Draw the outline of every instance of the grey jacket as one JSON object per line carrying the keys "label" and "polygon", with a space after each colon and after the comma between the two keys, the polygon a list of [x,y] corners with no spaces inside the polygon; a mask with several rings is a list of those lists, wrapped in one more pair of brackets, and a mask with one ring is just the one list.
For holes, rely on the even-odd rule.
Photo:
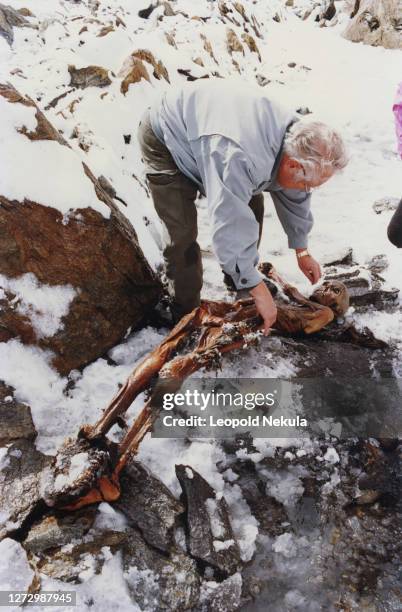
{"label": "grey jacket", "polygon": [[263,191],[270,192],[280,221],[288,237],[289,248],[307,248],[307,236],[313,225],[313,220],[310,208],[310,195],[298,190],[282,189],[276,182],[276,176],[281,156],[284,137],[287,129],[296,119],[295,115],[266,97],[262,90],[224,80],[217,79],[200,81],[168,90],[150,109],[151,125],[158,139],[165,143],[180,170],[194,181],[207,198],[212,227],[212,246],[222,268],[232,277],[237,288],[250,288],[259,283],[262,277],[256,269],[258,261],[257,243],[258,239],[258,225],[248,204],[252,196]]}

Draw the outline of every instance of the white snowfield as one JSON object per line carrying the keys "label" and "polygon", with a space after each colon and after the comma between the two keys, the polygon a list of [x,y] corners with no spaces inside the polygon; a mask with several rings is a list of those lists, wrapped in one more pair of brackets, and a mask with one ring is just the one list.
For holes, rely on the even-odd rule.
{"label": "white snowfield", "polygon": [[[91,2],[77,3],[60,0],[6,0],[14,8],[27,7],[36,15],[29,22],[39,25],[39,30],[15,28],[12,48],[0,37],[0,82],[11,82],[21,93],[30,95],[42,110],[54,97],[69,91],[68,64],[81,68],[94,63],[108,69],[112,84],[105,88],[76,89],[44,113],[71,145],[72,152],[54,154],[56,143],[31,143],[15,132],[15,126],[34,127],[31,109],[16,110],[11,125],[4,121],[0,104],[0,141],[2,149],[10,136],[10,154],[5,165],[0,162],[0,193],[17,199],[30,198],[64,211],[96,202],[92,185],[75,171],[84,160],[96,176],[105,175],[129,208],[122,207],[137,231],[144,253],[155,268],[162,260],[155,236],[160,226],[147,192],[135,133],[142,112],[161,90],[187,78],[176,71],[183,68],[198,77],[216,70],[223,77],[255,84],[257,73],[271,79],[265,91],[296,108],[309,107],[312,119],[326,121],[340,130],[348,146],[350,161],[346,169],[313,194],[314,224],[309,249],[321,263],[332,260],[352,246],[356,262],[363,264],[377,254],[386,254],[390,264],[383,274],[388,285],[402,289],[401,253],[387,241],[386,229],[392,213],[374,214],[372,203],[386,196],[397,198],[402,195],[402,162],[397,155],[392,110],[393,97],[401,75],[401,52],[350,43],[341,37],[348,16],[340,14],[335,27],[319,28],[313,17],[303,22],[279,0],[264,2],[242,1],[247,12],[256,14],[263,38],[256,38],[262,61],[244,45],[245,51],[232,53],[241,73],[236,70],[226,47],[226,28],[230,26],[241,37],[242,28],[220,21],[217,2],[178,0],[171,5],[191,16],[210,17],[209,21],[191,20],[179,14],[159,20],[164,6],[157,7],[148,20],[139,19],[137,12],[148,5],[147,0],[100,1],[99,24],[92,17]],[[52,455],[67,435],[74,435],[82,422],[94,422],[138,361],[163,339],[162,331],[146,327],[109,352],[118,365],[111,366],[103,358],[63,379],[50,367],[50,354],[13,340],[0,344],[0,379],[16,388],[16,397],[30,405],[38,435],[37,448]],[[224,476],[225,454],[218,443],[208,440],[193,441],[190,445],[183,440],[145,438],[138,456],[178,495],[179,491],[174,464],[190,464],[227,500],[243,560],[252,558],[259,527],[229,469]],[[135,610],[124,582],[120,556],[108,556],[100,576],[86,571],[76,597],[93,598],[96,612]],[[283,276],[307,293],[311,288],[298,269],[267,193],[265,227],[260,253],[262,260],[272,261]],[[36,286],[34,279],[24,278],[15,285],[28,309],[35,314],[39,331],[45,335],[55,329],[74,295],[68,288],[45,297],[46,288]],[[260,352],[251,349],[235,359],[225,358],[222,377],[290,377],[297,372],[291,361],[274,362],[269,349],[280,340],[267,337]],[[116,76],[128,54],[138,49],[148,49],[165,64],[171,84],[155,78],[149,65],[150,83],[144,80],[130,86],[126,96],[120,92],[120,79]],[[205,200],[199,200],[199,235],[204,257],[204,297],[224,299],[225,295],[220,270],[211,250]],[[30,577],[23,549],[7,540],[1,544],[0,576],[6,576],[8,588],[22,588]],[[358,317],[350,312],[360,326],[368,324],[378,337],[402,343],[402,315],[378,313]],[[293,507],[304,490],[297,473],[291,479],[272,480],[270,492],[287,507]],[[286,534],[275,540],[273,550],[284,564],[306,544]],[[274,445],[289,446],[296,440],[258,440],[254,461],[273,455]],[[117,15],[125,22],[106,36],[97,36],[102,26],[114,23]],[[63,589],[63,583],[43,577],[42,589]],[[306,439],[297,441],[301,453],[312,453],[315,444]],[[105,525],[123,520],[103,508]],[[128,413],[134,417],[145,401],[139,396]],[[216,61],[205,51],[201,33],[210,41]],[[325,463],[337,464],[336,452],[326,452]],[[37,168],[35,146],[46,163],[45,168]],[[297,592],[288,591],[289,606],[301,599]],[[23,158],[25,181],[20,182],[18,160]],[[296,3],[297,10],[315,4],[310,0]],[[176,48],[167,43],[166,32],[174,36]],[[82,140],[91,145],[86,153],[78,146]],[[6,572],[17,560],[21,571]],[[64,393],[69,378],[76,384]],[[191,61],[201,56],[204,67]],[[78,125],[78,138],[71,137]],[[336,2],[339,15],[342,2]],[[272,19],[278,13],[280,22]]]}

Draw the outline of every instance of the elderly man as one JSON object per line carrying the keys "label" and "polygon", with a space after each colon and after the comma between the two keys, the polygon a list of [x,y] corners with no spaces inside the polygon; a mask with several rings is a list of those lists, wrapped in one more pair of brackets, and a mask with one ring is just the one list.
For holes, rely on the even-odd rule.
{"label": "elderly man", "polygon": [[173,298],[172,312],[176,320],[199,305],[202,282],[202,267],[200,250],[197,240],[197,213],[195,203],[198,190],[207,197],[209,214],[212,225],[212,246],[224,273],[226,284],[232,283],[235,289],[248,289],[264,322],[264,334],[268,332],[276,318],[276,307],[269,290],[256,268],[264,214],[264,190],[270,193],[280,221],[287,235],[289,248],[295,250],[298,266],[313,284],[321,277],[320,265],[307,251],[307,238],[313,224],[310,208],[310,191],[321,185],[346,165],[345,149],[340,136],[324,124],[316,122],[305,123],[267,97],[261,89],[217,79],[170,89],[143,115],[138,133],[148,183],[156,210],[164,230],[164,260]]}

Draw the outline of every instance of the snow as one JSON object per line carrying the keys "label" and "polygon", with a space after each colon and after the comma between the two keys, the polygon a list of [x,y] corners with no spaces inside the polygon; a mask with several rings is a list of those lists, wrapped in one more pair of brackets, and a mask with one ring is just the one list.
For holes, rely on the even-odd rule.
{"label": "snow", "polygon": [[[15,41],[11,50],[0,36],[0,80],[11,82],[21,93],[30,95],[42,110],[53,98],[69,90],[68,63],[79,68],[93,63],[108,69],[112,83],[108,88],[73,91],[44,113],[72,148],[49,141],[30,142],[17,128],[36,129],[35,109],[5,102],[0,96],[1,195],[21,201],[27,198],[58,209],[66,222],[71,210],[91,206],[108,218],[110,210],[97,199],[92,185],[83,171],[82,162],[86,162],[96,176],[105,175],[128,206],[124,211],[137,231],[141,247],[155,270],[160,263],[160,223],[147,194],[136,136],[138,121],[145,108],[169,85],[154,78],[132,85],[123,97],[117,74],[127,56],[136,49],[149,49],[167,68],[172,86],[183,81],[176,68],[188,68],[198,76],[216,69],[223,76],[254,84],[257,72],[272,80],[264,90],[295,108],[309,107],[311,119],[326,121],[341,131],[351,156],[347,169],[313,193],[314,226],[309,248],[320,262],[330,261],[351,246],[358,264],[364,264],[376,254],[385,254],[390,266],[382,273],[388,286],[401,287],[400,252],[387,242],[386,229],[392,213],[375,214],[371,205],[383,196],[399,198],[402,192],[402,171],[397,152],[391,106],[400,76],[400,52],[349,43],[341,35],[346,23],[342,15],[334,28],[318,28],[313,15],[306,21],[300,20],[278,0],[267,3],[243,0],[247,13],[255,13],[265,39],[255,38],[263,59],[261,64],[254,53],[234,54],[242,72],[237,75],[226,49],[226,25],[219,20],[218,2],[183,0],[173,3],[175,10],[210,18],[206,23],[191,21],[180,15],[158,20],[164,7],[157,8],[146,22],[136,12],[147,3],[137,0],[122,0],[117,7],[101,1],[100,19],[105,23],[117,13],[127,24],[104,37],[97,36],[102,25],[92,21],[89,3],[7,0],[15,9],[27,5],[36,15],[29,21],[40,24],[40,30],[14,28]],[[75,434],[82,423],[95,421],[137,363],[163,339],[167,332],[149,327],[129,335],[125,341],[108,352],[111,362],[100,358],[82,371],[61,378],[50,366],[51,354],[15,340],[0,344],[1,379],[15,388],[14,398],[30,405],[38,437],[34,443],[42,451],[53,455],[66,436]],[[184,464],[199,472],[228,504],[233,530],[245,562],[255,553],[258,526],[236,482],[237,476],[227,464],[227,458],[218,441],[159,439],[146,436],[137,455],[178,497],[180,489],[175,473],[175,464]],[[263,467],[263,458],[274,458],[276,448],[288,448],[300,458],[317,450],[309,439],[255,439],[256,454],[240,448],[238,458],[252,460],[267,479],[267,493],[292,510],[303,494],[302,471],[294,469],[275,473]],[[32,274],[8,281],[21,296],[18,308],[24,308],[42,338],[57,332],[73,298],[75,289],[41,286]],[[119,552],[111,557],[105,549],[105,563],[100,574],[94,576],[90,563],[83,574],[84,584],[74,585],[78,600],[102,612],[112,608],[117,612],[137,609],[128,594]],[[225,357],[220,377],[290,378],[298,372],[291,358],[279,360],[274,356],[282,341],[275,337],[261,338],[261,347]],[[312,290],[298,269],[267,194],[264,233],[260,250],[261,260],[274,261],[279,272],[306,294]],[[222,288],[221,273],[211,250],[210,229],[205,198],[197,201],[204,270],[204,298],[228,299]],[[0,579],[12,582],[11,588],[27,588],[32,577],[22,547],[10,539],[0,543]],[[402,313],[371,312],[363,315],[351,312],[348,316],[359,326],[367,325],[379,338],[396,342],[402,351]],[[302,572],[307,542],[287,533],[277,536],[272,546],[284,576],[292,563],[298,564],[294,576]],[[108,504],[100,504],[95,526],[123,530],[126,519]],[[334,470],[323,489],[329,495],[340,482],[337,451],[329,448],[320,458],[320,467]],[[305,609],[304,596],[293,587],[287,594],[281,608]],[[146,583],[152,606],[153,576],[131,567],[125,578]],[[64,583],[41,575],[43,590],[66,588]],[[131,419],[144,405],[144,394],[137,398],[127,415]],[[219,66],[204,49],[200,33],[208,37]],[[295,0],[296,11],[304,11],[314,4],[309,0]],[[166,43],[165,32],[174,33],[177,50]],[[205,69],[191,62],[194,57],[202,57]],[[87,153],[79,148],[80,139],[90,145]],[[81,137],[70,138],[76,126]],[[7,452],[2,449],[1,460],[8,462]],[[123,135],[131,135],[130,145],[125,144]],[[240,36],[242,29],[229,24]],[[278,12],[281,22],[271,19]],[[89,30],[78,35],[84,24]],[[10,73],[18,67],[23,73]]]}
{"label": "snow", "polygon": [[32,141],[17,131],[17,128],[27,127],[28,131],[37,127],[33,121],[35,108],[9,103],[0,95],[0,146],[2,146],[2,171],[0,175],[0,193],[9,199],[23,202],[25,198],[37,203],[55,208],[64,214],[72,208],[81,208],[92,207],[108,219],[110,215],[110,209],[97,198],[92,183],[85,173],[79,157],[68,147],[60,145],[57,141],[41,140]]}
{"label": "snow", "polygon": [[23,547],[17,541],[7,538],[0,541],[0,583],[2,591],[27,591],[32,582],[34,577],[34,573],[30,567]]}
{"label": "snow", "polygon": [[71,285],[55,286],[50,286],[45,284],[41,284],[33,273],[27,273],[17,278],[8,278],[0,273],[0,289],[15,294],[17,312],[28,317],[31,321],[34,330],[38,338],[43,338],[51,336],[63,328],[62,318],[68,314],[70,305],[78,292]]}
{"label": "snow", "polygon": [[[82,473],[87,466],[89,465],[88,460],[88,453],[82,452],[75,455],[71,458],[68,474],[61,473],[57,475],[55,480],[54,487],[55,491],[61,491],[65,487],[72,484]],[[64,467],[59,463],[59,456],[56,463],[56,467]]]}

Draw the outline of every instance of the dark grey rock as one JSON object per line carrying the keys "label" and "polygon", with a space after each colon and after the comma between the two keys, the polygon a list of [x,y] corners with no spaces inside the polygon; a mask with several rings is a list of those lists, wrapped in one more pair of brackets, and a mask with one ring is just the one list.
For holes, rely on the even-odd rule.
{"label": "dark grey rock", "polygon": [[176,500],[168,488],[140,462],[132,460],[126,466],[122,473],[120,480],[122,494],[114,505],[125,514],[131,524],[140,530],[145,540],[150,544],[164,551],[169,551],[172,546],[173,538],[173,529],[177,522],[178,516],[184,512],[184,506]]}
{"label": "dark grey rock", "polygon": [[242,587],[242,578],[240,573],[236,573],[219,583],[215,582],[204,582],[202,586],[199,606],[197,606],[197,612],[233,612],[240,607]]}
{"label": "dark grey rock", "polygon": [[2,460],[2,468],[0,472],[0,540],[19,528],[31,513],[43,505],[41,494],[41,478],[42,472],[50,463],[53,458],[43,454],[36,449],[32,441],[20,439],[14,442],[7,448],[7,453]]}
{"label": "dark grey rock", "polygon": [[32,418],[30,407],[22,402],[18,402],[13,396],[14,390],[0,381],[0,445],[5,445],[12,441],[20,438],[29,439],[35,438],[37,434]]}
{"label": "dark grey rock", "polygon": [[122,547],[124,576],[133,601],[143,609],[152,610],[174,610],[178,612],[194,608],[199,599],[200,585],[200,580],[197,570],[195,561],[181,551],[173,551],[168,557],[155,549],[149,546],[136,530],[132,529],[126,532],[127,538]]}
{"label": "dark grey rock", "polygon": [[267,495],[266,483],[255,470],[255,464],[250,461],[243,461],[238,465],[234,466],[234,470],[240,475],[236,482],[240,488],[244,498],[250,508],[252,514],[259,521],[259,532],[265,534],[272,536],[276,536],[284,532],[282,524],[288,521],[288,517],[285,509],[283,505],[271,496]]}
{"label": "dark grey rock", "polygon": [[240,552],[231,527],[227,505],[223,497],[217,498],[214,490],[203,477],[189,466],[181,465],[176,465],[176,474],[182,488],[187,510],[186,515],[189,550],[192,556],[215,567],[224,574],[233,574],[240,565]]}

